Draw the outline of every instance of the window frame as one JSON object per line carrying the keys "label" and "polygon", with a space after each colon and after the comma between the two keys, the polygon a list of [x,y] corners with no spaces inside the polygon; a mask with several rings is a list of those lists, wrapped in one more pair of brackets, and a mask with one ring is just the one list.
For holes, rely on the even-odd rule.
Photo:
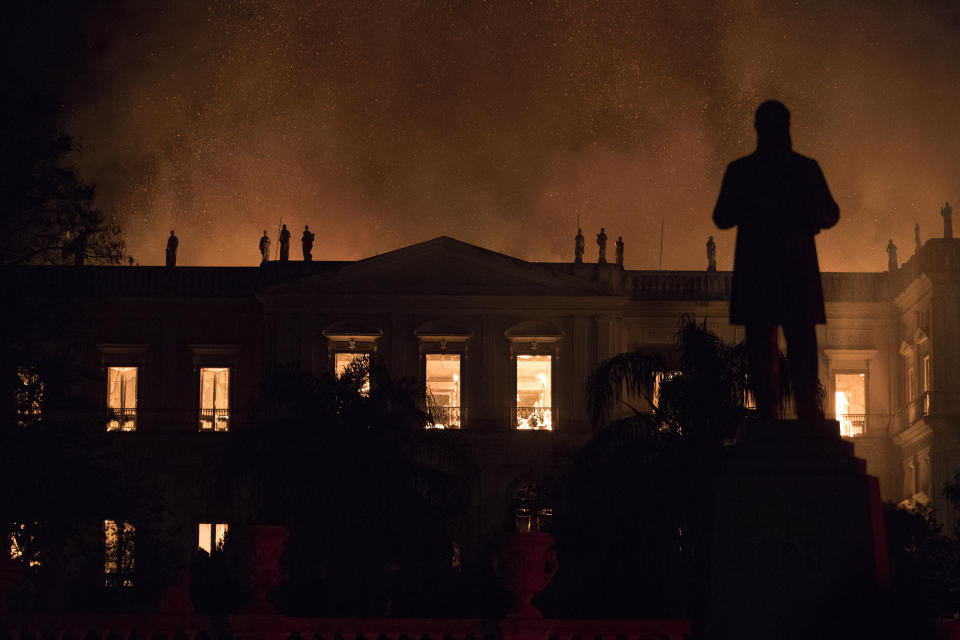
{"label": "window frame", "polygon": [[427,382],[427,355],[459,355],[459,388],[458,426],[437,427],[427,423],[427,428],[463,429],[468,419],[467,407],[469,403],[470,381],[468,362],[470,351],[470,343],[473,332],[452,321],[440,319],[424,323],[413,332],[418,344],[420,378],[423,382],[422,391],[424,408],[429,410]]}
{"label": "window frame", "polygon": [[[111,433],[133,433],[143,430],[145,411],[143,405],[143,398],[144,380],[149,374],[147,363],[147,354],[149,347],[145,344],[110,344],[98,343],[97,347],[101,353],[101,358],[100,362],[104,380],[101,392],[105,429]],[[137,368],[136,403],[134,418],[134,427],[130,429],[109,429],[110,417],[109,396],[110,387],[109,372],[110,367],[133,367]]]}
{"label": "window frame", "polygon": [[[537,351],[536,347],[530,350],[517,352],[511,358],[513,363],[512,372],[512,387],[511,418],[513,430],[518,431],[540,431],[551,432],[556,430],[558,422],[557,394],[555,392],[557,376],[556,371],[557,356],[551,352]],[[518,376],[519,358],[527,356],[545,356],[550,358],[550,407],[539,407],[543,409],[549,409],[549,427],[521,427],[520,409],[535,408],[537,407],[520,407],[517,400],[519,380]]]}
{"label": "window frame", "polygon": [[[108,587],[130,588],[134,586],[135,568],[136,528],[129,520],[104,519],[103,524],[104,546],[104,584]],[[113,535],[115,539],[114,545],[111,549],[109,528],[112,524],[114,531]]]}
{"label": "window frame", "polygon": [[[560,344],[564,336],[563,332],[551,320],[539,319],[519,322],[506,330],[503,334],[508,342],[509,355],[512,362],[510,375],[511,389],[509,422],[513,431],[557,431],[559,423],[559,410],[558,403],[562,394],[557,393],[559,377],[558,373],[560,360]],[[521,429],[519,425],[519,409],[516,398],[517,392],[517,355],[551,355],[551,378],[550,382],[551,392],[551,417],[549,429]]]}
{"label": "window frame", "polygon": [[437,350],[429,348],[421,349],[420,364],[423,385],[424,405],[429,412],[430,407],[427,370],[427,362],[430,356],[458,356],[458,362],[459,406],[447,405],[438,408],[449,409],[455,409],[456,421],[456,426],[446,425],[428,424],[426,428],[431,429],[452,429],[457,430],[462,429],[465,421],[465,395],[466,385],[464,373],[465,369],[465,351],[447,349],[445,345]]}
{"label": "window frame", "polygon": [[[197,522],[197,549],[202,550],[210,554],[219,549],[224,544],[230,528],[230,524],[226,522]],[[209,540],[201,541],[202,532],[201,527],[205,526],[209,527]],[[223,536],[218,535],[218,528],[223,527]],[[204,541],[211,547],[208,549],[203,546]]]}
{"label": "window frame", "polygon": [[[198,391],[199,395],[198,402],[198,428],[200,432],[211,433],[222,433],[230,431],[233,389],[232,373],[234,368],[229,366],[200,366],[198,370]],[[208,370],[217,371],[226,371],[227,379],[227,392],[226,409],[217,408],[215,400],[213,408],[204,408],[204,384],[203,373]],[[212,426],[204,429],[204,413],[213,411],[210,422]],[[218,412],[224,411],[224,428],[217,428],[220,422]],[[214,387],[216,387],[216,376],[214,376]]]}
{"label": "window frame", "polygon": [[[108,432],[134,432],[140,429],[141,415],[141,377],[142,367],[135,364],[114,364],[106,366],[105,394],[104,393],[107,422],[106,428]],[[115,369],[131,369],[135,371],[134,397],[134,404],[132,408],[110,406],[111,384],[111,372]],[[125,428],[128,412],[132,415],[131,428]],[[119,425],[115,428],[109,427],[114,421]],[[118,409],[121,413],[115,414]],[[118,414],[117,418],[112,417]]]}
{"label": "window frame", "polygon": [[16,422],[18,427],[27,428],[43,420],[46,397],[46,385],[38,367],[33,365],[16,366],[17,386],[14,400],[16,407]]}
{"label": "window frame", "polygon": [[[238,411],[235,402],[238,396],[235,390],[239,374],[238,358],[241,347],[236,344],[187,344],[188,349],[193,353],[192,361],[195,396],[193,413],[194,419],[194,430],[199,433],[212,434],[221,434],[228,433],[235,425]],[[202,369],[228,369],[228,393],[226,415],[226,429],[217,429],[214,415],[214,426],[208,429],[202,428],[204,407],[202,394],[203,390]]]}
{"label": "window frame", "polygon": [[[832,409],[831,413],[833,417],[840,425],[840,431],[841,437],[860,437],[866,435],[870,412],[870,368],[855,368],[843,368],[831,369],[829,382],[830,396],[829,401]],[[864,420],[857,434],[852,421],[849,421],[848,428],[849,433],[845,433],[844,424],[837,416],[836,398],[837,388],[837,375],[862,375],[864,386]],[[859,414],[848,413],[842,415],[854,416]]]}

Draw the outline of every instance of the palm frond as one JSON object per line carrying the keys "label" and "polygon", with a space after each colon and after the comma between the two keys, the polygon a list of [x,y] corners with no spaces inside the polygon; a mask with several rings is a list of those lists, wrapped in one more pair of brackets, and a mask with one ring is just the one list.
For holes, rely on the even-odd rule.
{"label": "palm frond", "polygon": [[594,424],[599,425],[606,421],[616,403],[622,401],[624,394],[646,398],[649,403],[652,397],[655,374],[669,369],[660,355],[641,352],[630,352],[616,355],[600,364],[588,378],[586,384],[587,405],[589,415]]}

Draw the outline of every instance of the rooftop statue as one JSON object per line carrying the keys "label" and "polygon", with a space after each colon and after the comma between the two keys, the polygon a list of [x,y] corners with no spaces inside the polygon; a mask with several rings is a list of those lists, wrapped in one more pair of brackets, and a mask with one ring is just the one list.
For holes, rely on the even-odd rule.
{"label": "rooftop statue", "polygon": [[707,270],[709,272],[714,272],[717,270],[716,259],[716,244],[712,235],[708,237],[706,245],[706,251],[708,263]]}
{"label": "rooftop statue", "polygon": [[585,249],[584,237],[582,233],[582,229],[578,228],[578,232],[575,238],[575,264],[579,264],[583,263],[583,257]]}
{"label": "rooftop statue", "polygon": [[952,208],[947,201],[944,206],[940,211],[940,213],[944,220],[944,238],[949,239],[953,239],[952,220]]}
{"label": "rooftop statue", "polygon": [[289,247],[291,234],[284,223],[279,235],[279,247],[280,245],[279,257],[280,261],[289,261]]}
{"label": "rooftop statue", "polygon": [[623,266],[624,256],[624,244],[622,240],[622,237],[618,237],[615,247],[615,261],[618,266]]}
{"label": "rooftop statue", "polygon": [[898,249],[891,239],[889,239],[886,249],[888,256],[888,271],[895,272],[899,269],[898,256]]}
{"label": "rooftop statue", "polygon": [[309,226],[305,225],[304,231],[301,239],[303,256],[304,261],[312,261],[312,250],[315,238],[315,234],[309,231]]}
{"label": "rooftop statue", "polygon": [[176,267],[176,259],[179,240],[175,235],[174,230],[171,230],[170,235],[167,241],[166,250],[166,267]]}
{"label": "rooftop statue", "polygon": [[596,235],[597,240],[597,244],[599,249],[598,258],[598,264],[606,264],[607,262],[605,255],[606,250],[607,238],[604,228],[601,228],[600,233]]}
{"label": "rooftop statue", "polygon": [[839,220],[839,211],[817,161],[793,151],[790,133],[790,112],[779,101],[766,101],[756,109],[754,126],[757,133],[757,148],[752,154],[734,161],[727,167],[713,215],[714,221],[721,230],[738,226],[730,309],[730,323],[745,325],[753,378],[757,383],[757,404],[761,417],[772,420],[780,417],[782,402],[779,379],[778,326],[782,326],[786,339],[797,414],[801,420],[816,420],[824,417],[820,401],[815,325],[826,323],[824,301],[814,236],[822,229],[832,227]]}
{"label": "rooftop statue", "polygon": [[259,250],[261,254],[261,258],[262,262],[267,262],[269,259],[269,257],[271,242],[266,230],[264,230],[263,235],[260,239],[259,244]]}

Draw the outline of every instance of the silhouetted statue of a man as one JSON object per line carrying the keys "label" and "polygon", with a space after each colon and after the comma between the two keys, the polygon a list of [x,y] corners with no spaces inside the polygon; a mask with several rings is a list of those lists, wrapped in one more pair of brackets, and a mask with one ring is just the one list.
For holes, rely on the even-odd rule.
{"label": "silhouetted statue of a man", "polygon": [[618,236],[618,238],[615,244],[615,263],[619,266],[623,267],[624,253],[624,244],[622,240],[622,236]]}
{"label": "silhouetted statue of a man", "polygon": [[715,272],[717,267],[716,262],[716,244],[712,235],[708,237],[706,245],[706,251],[708,263],[707,268],[707,272]]}
{"label": "silhouetted statue of a man", "polygon": [[289,261],[289,247],[291,234],[284,223],[279,235],[279,257],[280,261]]}
{"label": "silhouetted statue of a man", "polygon": [[166,247],[166,267],[176,267],[176,258],[179,241],[175,235],[174,230],[171,230]]}
{"label": "silhouetted statue of a man", "polygon": [[263,235],[260,239],[259,244],[259,250],[261,254],[262,262],[267,262],[269,258],[271,242],[266,230],[264,230]]}
{"label": "silhouetted statue of a man", "polygon": [[895,272],[899,269],[898,254],[898,249],[891,239],[889,239],[886,251],[888,254],[888,271]]}
{"label": "silhouetted statue of a man", "polygon": [[308,225],[306,225],[301,240],[303,256],[304,261],[312,261],[312,252],[315,236],[309,229]]}
{"label": "silhouetted statue of a man", "polygon": [[603,227],[600,232],[596,237],[599,251],[598,258],[598,264],[606,264],[607,262],[605,255],[607,240],[607,236]]}
{"label": "silhouetted statue of a man", "polygon": [[952,208],[947,201],[944,206],[940,211],[940,213],[944,220],[944,238],[949,239],[953,239],[952,218]]}
{"label": "silhouetted statue of a man", "polygon": [[727,167],[713,217],[719,229],[738,227],[730,308],[730,323],[745,325],[760,416],[766,419],[778,419],[781,407],[779,375],[778,325],[783,327],[786,339],[797,414],[801,420],[820,420],[823,415],[819,397],[818,364],[815,324],[825,324],[825,310],[814,236],[822,229],[832,227],[838,221],[839,211],[817,162],[793,151],[789,130],[790,116],[788,109],[779,101],[769,101],[759,105],[755,115],[758,148],[750,155],[734,161]]}
{"label": "silhouetted statue of a man", "polygon": [[914,227],[915,237],[915,253],[921,249],[922,245],[920,234],[920,227],[919,223],[915,223],[915,229]]}
{"label": "silhouetted statue of a man", "polygon": [[582,229],[578,228],[578,232],[575,238],[575,257],[574,264],[583,264],[583,257],[585,250],[585,241],[582,233]]}

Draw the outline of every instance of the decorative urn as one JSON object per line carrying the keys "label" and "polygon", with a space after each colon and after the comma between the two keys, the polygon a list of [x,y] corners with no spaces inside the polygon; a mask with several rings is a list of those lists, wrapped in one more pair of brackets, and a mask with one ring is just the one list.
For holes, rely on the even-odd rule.
{"label": "decorative urn", "polygon": [[493,571],[507,591],[515,597],[515,604],[512,610],[507,614],[507,618],[543,618],[542,614],[531,602],[532,598],[546,587],[558,569],[553,537],[545,532],[518,532],[504,537],[493,560]]}

